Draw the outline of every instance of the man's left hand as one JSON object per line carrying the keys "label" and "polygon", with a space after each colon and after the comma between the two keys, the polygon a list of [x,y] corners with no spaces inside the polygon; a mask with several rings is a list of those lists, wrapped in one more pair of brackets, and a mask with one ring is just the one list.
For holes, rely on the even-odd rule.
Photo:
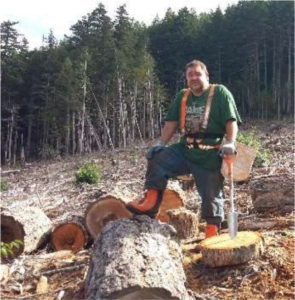
{"label": "man's left hand", "polygon": [[224,155],[234,155],[238,152],[236,152],[236,147],[234,142],[232,141],[226,141],[222,146],[220,150],[220,153],[221,157],[224,157]]}

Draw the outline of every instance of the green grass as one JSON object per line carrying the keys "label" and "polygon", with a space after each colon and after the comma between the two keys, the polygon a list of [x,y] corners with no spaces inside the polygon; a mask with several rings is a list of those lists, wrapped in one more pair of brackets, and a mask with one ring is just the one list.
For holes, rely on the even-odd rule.
{"label": "green grass", "polygon": [[7,180],[1,178],[0,181],[0,191],[3,192],[7,191],[8,189],[8,185]]}
{"label": "green grass", "polygon": [[14,251],[12,251],[16,248],[18,249],[22,244],[23,246],[23,241],[17,239],[13,241],[8,243],[2,242],[0,242],[0,248],[1,258],[15,257],[14,256]]}
{"label": "green grass", "polygon": [[101,177],[100,166],[96,164],[92,163],[87,163],[83,164],[76,173],[76,178],[77,182],[83,183],[83,182],[87,183],[92,184],[98,183],[101,179]]}
{"label": "green grass", "polygon": [[256,167],[267,166],[269,166],[270,162],[271,152],[269,149],[262,149],[262,147],[260,141],[257,136],[257,132],[255,127],[248,131],[240,132],[237,138],[237,141],[253,148],[256,150],[256,157],[253,165]]}

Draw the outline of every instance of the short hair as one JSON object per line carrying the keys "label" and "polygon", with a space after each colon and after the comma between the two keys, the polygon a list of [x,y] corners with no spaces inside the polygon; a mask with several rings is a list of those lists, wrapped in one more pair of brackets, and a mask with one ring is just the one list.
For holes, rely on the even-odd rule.
{"label": "short hair", "polygon": [[187,63],[185,67],[185,71],[187,71],[188,68],[195,67],[199,66],[201,69],[205,71],[208,76],[209,76],[209,75],[206,65],[202,62],[198,60],[192,60],[191,62]]}

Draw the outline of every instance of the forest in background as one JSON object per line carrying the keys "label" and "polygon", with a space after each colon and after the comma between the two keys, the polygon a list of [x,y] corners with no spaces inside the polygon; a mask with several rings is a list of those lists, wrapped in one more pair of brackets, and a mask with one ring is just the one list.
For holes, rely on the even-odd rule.
{"label": "forest in background", "polygon": [[185,87],[184,65],[194,58],[202,60],[208,67],[211,81],[226,85],[233,93],[242,116],[257,119],[274,119],[293,118],[294,108],[294,1],[241,1],[236,5],[230,6],[223,14],[220,9],[200,14],[185,7],[176,13],[168,9],[163,19],[156,18],[150,27],[129,17],[125,5],[118,7],[115,19],[111,20],[102,4],[71,27],[71,34],[58,42],[51,31],[43,40],[41,49],[29,50],[27,40],[15,30],[16,20],[8,20],[1,23],[1,163],[10,165],[20,161],[58,157],[62,155],[88,153],[136,144],[141,140],[153,139],[159,135],[163,118],[169,104],[178,90]]}

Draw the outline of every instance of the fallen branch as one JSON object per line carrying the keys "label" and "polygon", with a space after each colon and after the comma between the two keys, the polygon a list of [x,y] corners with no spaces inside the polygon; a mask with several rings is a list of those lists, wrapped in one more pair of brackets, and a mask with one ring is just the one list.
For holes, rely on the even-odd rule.
{"label": "fallen branch", "polygon": [[45,276],[48,276],[59,273],[65,272],[78,270],[83,268],[89,265],[87,264],[89,263],[81,263],[83,264],[75,265],[71,266],[57,269],[46,271],[40,273],[40,277],[41,275]]}

